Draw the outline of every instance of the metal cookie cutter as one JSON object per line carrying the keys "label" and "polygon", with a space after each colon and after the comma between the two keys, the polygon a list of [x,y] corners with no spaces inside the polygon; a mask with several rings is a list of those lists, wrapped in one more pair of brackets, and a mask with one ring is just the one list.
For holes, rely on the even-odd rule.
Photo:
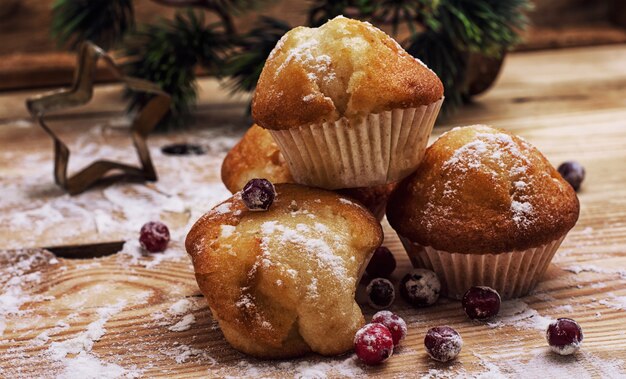
{"label": "metal cookie cutter", "polygon": [[[157,181],[157,175],[151,160],[146,141],[148,135],[162,118],[167,114],[171,101],[170,96],[160,89],[158,85],[148,81],[124,75],[122,71],[110,56],[101,48],[90,42],[84,42],[80,48],[77,61],[77,66],[71,88],[58,90],[46,93],[27,99],[26,105],[30,113],[38,123],[54,140],[55,159],[54,172],[55,182],[71,195],[79,194],[97,183],[110,183],[123,179],[130,179],[150,181]],[[66,145],[44,121],[44,117],[47,112],[71,108],[85,104],[92,98],[95,72],[98,59],[103,60],[128,89],[153,95],[136,114],[130,128],[130,135],[139,157],[140,167],[133,166],[106,160],[95,161],[72,176],[68,178],[67,171],[70,152]],[[122,171],[119,175],[107,175],[111,170]]]}

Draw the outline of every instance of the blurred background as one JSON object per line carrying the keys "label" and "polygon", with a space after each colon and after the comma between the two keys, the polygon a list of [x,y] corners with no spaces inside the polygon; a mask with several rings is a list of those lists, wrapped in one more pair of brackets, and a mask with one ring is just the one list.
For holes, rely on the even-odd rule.
{"label": "blurred background", "polygon": [[[76,64],[75,52],[82,41],[90,40],[112,53],[128,74],[154,81],[173,96],[172,112],[158,127],[170,128],[184,125],[198,98],[198,77],[212,76],[220,79],[221,84],[210,88],[214,95],[249,94],[253,89],[267,54],[286,30],[299,25],[316,26],[339,14],[370,21],[394,36],[410,53],[426,62],[442,79],[446,87],[446,115],[454,111],[473,96],[486,91],[497,77],[504,57],[508,51],[518,52],[619,43],[626,42],[626,0],[421,0],[337,1],[171,0],[0,0],[0,92],[70,85]],[[94,77],[97,82],[115,81],[116,77],[101,64]],[[135,96],[130,103],[130,109],[143,101]]]}

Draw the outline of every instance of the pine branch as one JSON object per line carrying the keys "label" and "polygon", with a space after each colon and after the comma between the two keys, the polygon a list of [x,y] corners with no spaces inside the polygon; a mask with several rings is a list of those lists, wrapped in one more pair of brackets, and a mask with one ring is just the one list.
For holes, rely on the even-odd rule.
{"label": "pine branch", "polygon": [[53,16],[51,30],[52,34],[60,45],[68,44],[71,49],[76,49],[83,41],[90,40],[106,50],[111,48],[121,41],[125,33],[134,28],[134,13],[132,0],[57,0],[53,3],[52,10]]}
{"label": "pine branch", "polygon": [[223,74],[229,78],[231,88],[235,91],[252,91],[255,87],[266,60],[270,53],[284,34],[291,29],[291,26],[279,20],[263,16],[255,27],[236,41],[237,49],[232,52],[226,62]]}
{"label": "pine branch", "polygon": [[[224,32],[224,26],[220,23],[206,24],[202,13],[191,10],[177,12],[173,20],[162,20],[157,23],[143,26],[127,39],[124,44],[123,56],[127,57],[132,62],[126,68],[130,75],[146,79],[157,83],[172,96],[171,112],[170,117],[161,127],[172,122],[176,125],[181,125],[197,98],[197,94],[195,69],[200,64],[213,75],[217,75],[223,65],[225,53],[231,46],[230,40]],[[130,109],[134,109],[147,99],[133,93]]]}

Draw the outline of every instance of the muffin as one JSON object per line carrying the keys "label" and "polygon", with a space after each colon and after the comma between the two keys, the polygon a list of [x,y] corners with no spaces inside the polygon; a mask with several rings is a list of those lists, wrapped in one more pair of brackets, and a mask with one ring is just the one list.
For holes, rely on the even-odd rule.
{"label": "muffin", "polygon": [[239,192],[216,207],[196,222],[186,238],[186,248],[192,259],[198,284],[227,341],[236,349],[259,358],[283,358],[299,356],[311,351],[324,355],[335,355],[344,353],[352,349],[355,332],[364,324],[364,318],[354,298],[357,284],[374,250],[381,244],[383,236],[381,226],[368,211],[361,206],[333,192],[292,184],[275,184],[276,198],[268,211],[248,211]]}
{"label": "muffin", "polygon": [[375,186],[400,180],[414,171],[422,157],[431,131],[443,100],[443,86],[438,77],[421,62],[406,52],[389,36],[370,24],[342,17],[338,17],[317,28],[298,27],[285,34],[268,57],[257,85],[252,105],[252,114],[257,124],[271,132],[286,160],[295,182],[331,189]]}
{"label": "muffin", "polygon": [[526,295],[541,278],[562,241],[578,219],[579,203],[575,192],[538,150],[523,139],[503,131],[484,126],[470,126],[454,129],[443,135],[428,149],[422,162],[416,172],[401,182],[390,197],[387,210],[388,221],[398,234],[414,266],[434,270],[441,278],[444,292],[450,297],[461,298],[465,291],[475,285],[488,286],[497,290],[504,299]]}
{"label": "muffin", "polygon": [[[221,173],[222,180],[231,193],[241,190],[249,180],[256,178],[264,178],[274,183],[295,183],[287,164],[277,145],[268,131],[255,124],[244,134],[242,139],[228,152],[222,164]],[[389,195],[395,186],[395,182],[377,186],[337,190],[340,194],[351,197],[362,204],[371,211],[379,221],[384,217],[386,202]]]}

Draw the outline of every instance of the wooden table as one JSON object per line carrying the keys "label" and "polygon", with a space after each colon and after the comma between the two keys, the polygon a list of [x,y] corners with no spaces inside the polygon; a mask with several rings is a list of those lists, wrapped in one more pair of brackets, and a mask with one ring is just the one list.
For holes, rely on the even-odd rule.
{"label": "wooden table", "polygon": [[[622,377],[626,376],[626,103],[626,45],[510,55],[496,87],[435,129],[433,137],[456,125],[484,123],[511,130],[537,146],[555,164],[572,159],[583,163],[588,173],[580,194],[581,218],[562,245],[543,281],[530,296],[504,303],[500,317],[487,324],[466,320],[458,302],[441,299],[435,307],[415,310],[399,300],[392,307],[409,322],[409,337],[386,364],[372,369],[358,364],[351,355],[331,359],[312,356],[293,361],[263,362],[245,356],[228,347],[196,286],[191,265],[181,244],[189,224],[227,194],[219,181],[219,166],[224,154],[236,139],[223,136],[240,134],[248,122],[242,115],[246,100],[227,100],[212,81],[203,79],[200,105],[192,128],[180,133],[154,136],[150,142],[161,181],[147,186],[132,184],[97,189],[76,197],[67,197],[52,184],[51,143],[44,134],[27,120],[22,100],[33,92],[0,94],[0,238],[8,248],[127,239],[124,252],[98,259],[80,260],[58,259],[39,249],[0,251],[0,377],[224,377],[295,377],[375,376],[394,377]],[[119,88],[110,85],[99,88],[95,101],[84,109],[58,117],[59,128],[69,140],[87,151],[75,156],[78,165],[98,154],[132,157],[122,146],[126,142],[116,130],[124,121],[119,119]],[[560,316],[575,318],[583,326],[585,337],[583,348],[576,356],[558,357],[548,352],[543,334],[547,321]],[[428,327],[448,323],[462,334],[465,344],[459,359],[449,364],[438,364],[427,358],[421,341]],[[147,257],[137,254],[136,237],[142,222],[155,217],[164,219],[173,231],[173,246],[164,254]],[[186,158],[165,157],[157,151],[160,144],[184,140],[201,141],[213,149],[209,155]],[[384,222],[386,242],[399,261],[396,279],[410,267],[395,234]],[[212,132],[209,125],[232,125]],[[374,311],[364,304],[363,310],[369,317]]]}

